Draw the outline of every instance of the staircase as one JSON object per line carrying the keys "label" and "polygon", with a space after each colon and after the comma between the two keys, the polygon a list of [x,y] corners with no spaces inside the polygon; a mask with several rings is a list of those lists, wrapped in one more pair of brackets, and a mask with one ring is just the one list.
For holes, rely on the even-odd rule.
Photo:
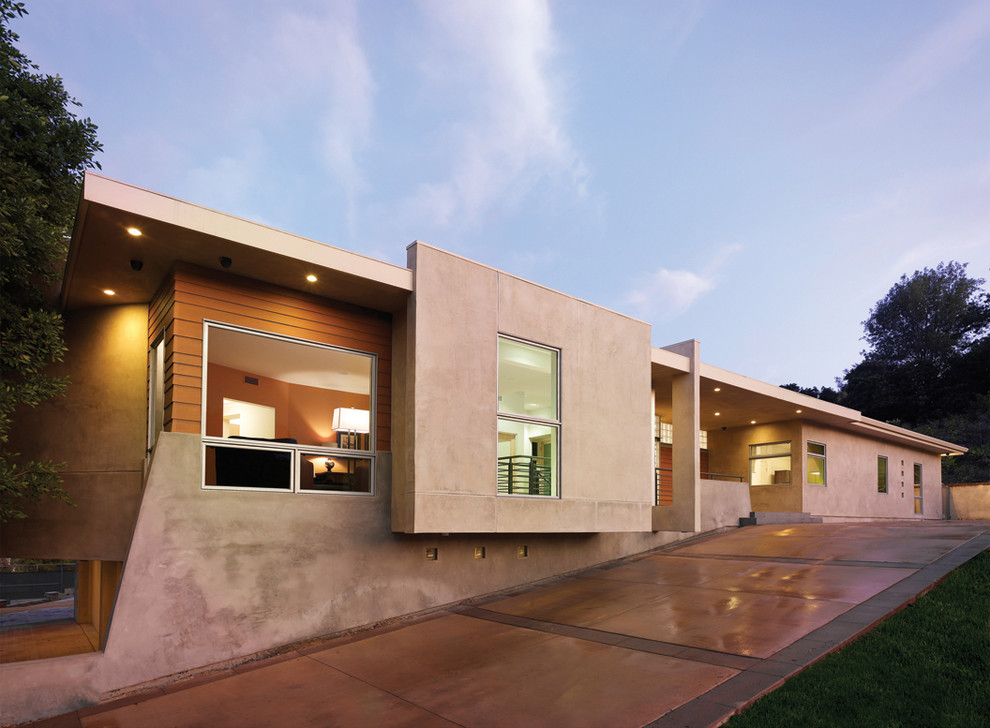
{"label": "staircase", "polygon": [[809,513],[803,512],[799,513],[793,512],[750,512],[749,517],[741,517],[739,520],[739,527],[757,525],[780,524],[809,523],[822,523],[822,518],[813,516]]}

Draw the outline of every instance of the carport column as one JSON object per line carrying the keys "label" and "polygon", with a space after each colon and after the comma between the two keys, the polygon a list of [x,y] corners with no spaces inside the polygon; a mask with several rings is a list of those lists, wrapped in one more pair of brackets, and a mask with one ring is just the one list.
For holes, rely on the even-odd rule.
{"label": "carport column", "polygon": [[700,462],[700,343],[696,340],[689,340],[668,348],[690,358],[690,369],[688,373],[676,375],[672,380],[673,468],[673,522],[680,530],[701,531]]}

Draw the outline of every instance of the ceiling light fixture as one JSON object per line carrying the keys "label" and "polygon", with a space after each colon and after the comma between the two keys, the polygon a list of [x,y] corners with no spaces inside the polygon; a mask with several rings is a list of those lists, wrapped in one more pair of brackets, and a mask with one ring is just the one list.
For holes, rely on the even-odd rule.
{"label": "ceiling light fixture", "polygon": [[126,230],[131,236],[138,237],[142,235],[142,231],[135,227],[128,227]]}
{"label": "ceiling light fixture", "polygon": [[714,416],[720,416],[721,413],[720,412],[716,412],[715,411]]}
{"label": "ceiling light fixture", "polygon": [[716,392],[720,392],[721,390],[721,388],[719,387],[715,387],[713,391]]}
{"label": "ceiling light fixture", "polygon": [[112,296],[116,295],[116,291],[112,289],[105,289],[104,288],[103,293],[108,296]]}
{"label": "ceiling light fixture", "polygon": [[318,280],[316,276],[312,274],[310,274],[306,276],[306,280],[310,282],[315,282]]}
{"label": "ceiling light fixture", "polygon": [[756,420],[751,420],[750,423],[751,424],[755,425],[756,424]]}
{"label": "ceiling light fixture", "polygon": [[798,409],[794,411],[799,414],[803,412],[802,411],[801,409]]}

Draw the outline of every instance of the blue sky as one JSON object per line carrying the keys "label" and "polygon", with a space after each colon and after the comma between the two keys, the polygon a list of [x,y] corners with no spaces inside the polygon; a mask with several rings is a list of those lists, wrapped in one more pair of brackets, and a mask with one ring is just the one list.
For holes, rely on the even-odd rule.
{"label": "blue sky", "polygon": [[57,73],[100,129],[102,170],[111,177],[402,265],[407,244],[416,238],[651,323],[657,346],[697,337],[707,362],[776,384],[826,385],[860,359],[862,321],[900,275],[946,260],[968,262],[971,276],[990,276],[990,2],[913,0],[568,2],[447,0],[334,2],[33,0],[27,17],[13,22],[22,50],[46,72]]}

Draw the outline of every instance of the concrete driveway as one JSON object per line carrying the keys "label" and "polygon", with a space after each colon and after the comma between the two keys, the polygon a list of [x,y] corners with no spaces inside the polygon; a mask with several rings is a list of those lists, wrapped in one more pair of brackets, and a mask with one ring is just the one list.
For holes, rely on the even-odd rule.
{"label": "concrete driveway", "polygon": [[697,539],[541,586],[461,605],[412,622],[288,651],[281,655],[37,723],[45,728],[165,728],[201,726],[444,726],[448,727],[595,726],[707,726],[717,723],[815,660],[859,635],[924,592],[953,569],[990,546],[990,523],[941,522],[884,523],[755,526]]}

